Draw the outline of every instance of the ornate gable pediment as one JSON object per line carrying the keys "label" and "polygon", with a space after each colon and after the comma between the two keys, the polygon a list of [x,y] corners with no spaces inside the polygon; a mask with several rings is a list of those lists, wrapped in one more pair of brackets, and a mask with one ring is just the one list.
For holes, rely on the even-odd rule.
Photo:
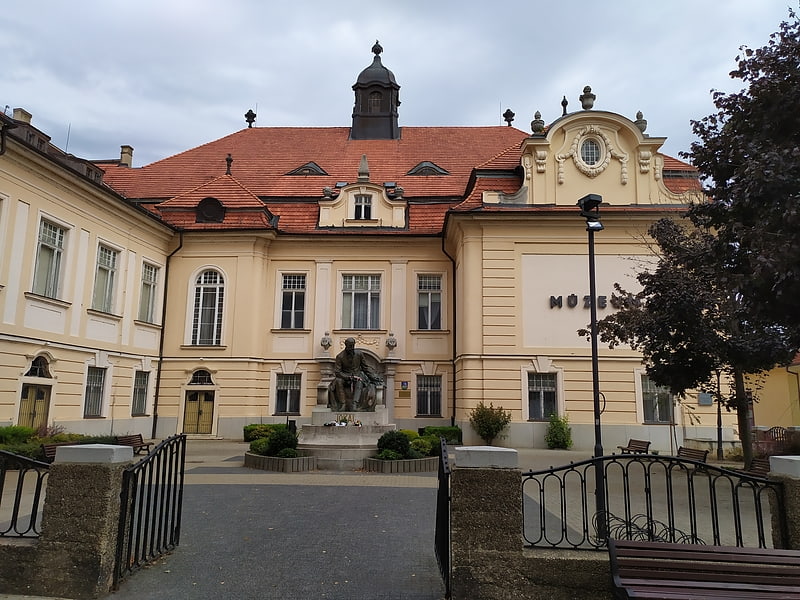
{"label": "ornate gable pediment", "polygon": [[340,187],[338,195],[329,194],[327,188],[324,197],[319,200],[319,227],[378,227],[405,228],[407,224],[406,216],[407,210],[407,202],[402,196],[402,190],[399,186],[389,187],[366,182],[361,182]]}

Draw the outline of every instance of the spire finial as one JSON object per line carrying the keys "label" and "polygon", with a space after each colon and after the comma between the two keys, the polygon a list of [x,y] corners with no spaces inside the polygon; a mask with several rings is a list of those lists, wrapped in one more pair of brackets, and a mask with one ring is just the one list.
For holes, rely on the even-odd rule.
{"label": "spire finial", "polygon": [[367,158],[366,154],[362,154],[359,166],[358,173],[358,182],[369,182],[369,170]]}
{"label": "spire finial", "polygon": [[566,116],[567,112],[568,101],[564,95],[561,102],[562,110],[562,116]]}
{"label": "spire finial", "polygon": [[377,56],[381,54],[383,51],[383,49],[378,40],[376,38],[376,41],[372,48],[372,52]]}
{"label": "spire finial", "polygon": [[515,116],[515,114],[511,109],[507,109],[502,115],[508,126],[511,126]]}
{"label": "spire finial", "polygon": [[231,167],[233,160],[232,155],[229,153],[226,158],[227,167],[226,168],[226,175],[231,175]]}
{"label": "spire finial", "polygon": [[251,109],[249,109],[245,115],[244,114],[245,119],[248,124],[248,128],[251,128],[256,119],[256,113]]}

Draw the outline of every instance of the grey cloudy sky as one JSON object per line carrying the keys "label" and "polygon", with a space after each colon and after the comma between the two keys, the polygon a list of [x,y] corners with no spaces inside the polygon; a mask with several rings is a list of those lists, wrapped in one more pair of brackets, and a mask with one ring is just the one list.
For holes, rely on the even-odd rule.
{"label": "grey cloudy sky", "polygon": [[33,114],[33,124],[51,136],[54,144],[82,158],[118,158],[121,143],[135,146],[134,166],[141,166],[247,127],[243,115],[250,107],[258,112],[257,126],[350,126],[353,103],[352,85],[360,71],[372,62],[371,47],[377,38],[384,48],[383,64],[393,71],[401,88],[400,124],[411,126],[475,126],[504,124],[501,115],[508,107],[516,113],[514,125],[526,132],[537,109],[548,123],[561,115],[561,96],[567,95],[570,111],[579,109],[578,97],[587,83],[597,95],[596,109],[617,112],[634,119],[640,109],[649,123],[647,134],[669,138],[662,150],[673,156],[688,149],[693,138],[689,121],[714,112],[710,90],[739,91],[742,82],[729,79],[740,46],[763,47],[797,0],[574,0],[570,1],[404,0],[363,2],[347,0],[157,0],[6,0],[0,13],[0,106],[22,107]]}

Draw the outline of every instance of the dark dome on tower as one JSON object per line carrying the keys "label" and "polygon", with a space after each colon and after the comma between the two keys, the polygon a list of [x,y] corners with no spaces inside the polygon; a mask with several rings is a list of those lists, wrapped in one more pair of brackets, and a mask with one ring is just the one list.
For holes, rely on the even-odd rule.
{"label": "dark dome on tower", "polygon": [[358,77],[355,85],[366,85],[372,83],[379,83],[390,84],[399,88],[397,84],[393,73],[383,65],[380,56],[383,50],[377,40],[371,51],[375,54],[372,64],[361,72]]}
{"label": "dark dome on tower", "polygon": [[401,136],[398,124],[399,88],[393,73],[382,64],[380,56],[383,50],[377,40],[371,50],[375,54],[372,64],[361,72],[352,88],[355,93],[355,102],[351,132],[351,139],[397,139]]}

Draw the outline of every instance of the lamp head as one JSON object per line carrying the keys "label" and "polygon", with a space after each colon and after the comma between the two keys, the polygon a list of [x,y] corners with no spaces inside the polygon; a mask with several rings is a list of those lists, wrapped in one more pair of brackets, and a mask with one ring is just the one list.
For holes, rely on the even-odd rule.
{"label": "lamp head", "polygon": [[588,194],[578,200],[577,204],[580,208],[582,214],[585,212],[597,212],[602,201],[602,196],[595,194]]}

